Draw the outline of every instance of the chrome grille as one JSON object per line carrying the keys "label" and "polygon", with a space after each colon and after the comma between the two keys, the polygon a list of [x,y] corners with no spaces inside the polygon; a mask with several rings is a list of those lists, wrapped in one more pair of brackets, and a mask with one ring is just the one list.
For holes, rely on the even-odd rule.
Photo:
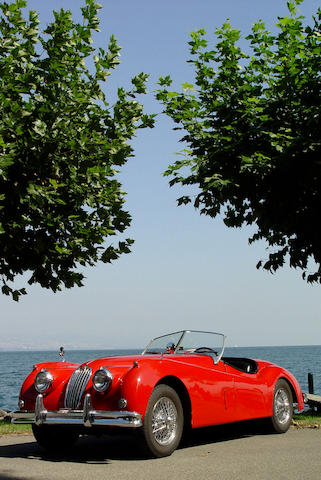
{"label": "chrome grille", "polygon": [[76,409],[78,408],[83,394],[90,378],[92,371],[88,366],[84,366],[86,367],[81,367],[76,369],[71,376],[67,388],[65,398],[65,408]]}

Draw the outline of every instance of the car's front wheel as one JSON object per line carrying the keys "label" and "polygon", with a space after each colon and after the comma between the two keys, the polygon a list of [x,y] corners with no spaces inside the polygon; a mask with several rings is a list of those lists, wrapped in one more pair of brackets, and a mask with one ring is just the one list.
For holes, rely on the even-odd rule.
{"label": "car's front wheel", "polygon": [[164,384],[156,386],[151,395],[147,407],[143,425],[143,433],[145,450],[150,455],[157,457],[164,457],[172,454],[179,444],[182,436],[184,421],[184,417],[182,405],[179,397],[174,389]]}
{"label": "car's front wheel", "polygon": [[281,379],[276,383],[274,392],[273,401],[273,414],[271,418],[271,424],[272,428],[275,433],[285,433],[289,428],[292,422],[293,412],[293,399],[291,390],[289,384],[285,380]]}
{"label": "car's front wheel", "polygon": [[44,448],[49,452],[63,453],[71,449],[77,440],[79,436],[76,432],[69,427],[63,426],[39,425],[33,424],[32,428],[34,436],[38,444]]}

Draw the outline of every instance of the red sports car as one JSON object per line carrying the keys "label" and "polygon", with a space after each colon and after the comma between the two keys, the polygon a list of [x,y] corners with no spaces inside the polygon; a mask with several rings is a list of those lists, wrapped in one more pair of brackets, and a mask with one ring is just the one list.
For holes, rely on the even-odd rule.
{"label": "red sports car", "polygon": [[94,434],[107,433],[118,427],[130,429],[140,433],[141,443],[149,455],[159,457],[170,455],[179,445],[184,428],[194,428],[267,417],[274,432],[282,433],[287,431],[292,421],[293,403],[297,404],[299,410],[304,409],[303,396],[298,382],[290,372],[272,363],[253,359],[224,356],[225,335],[215,333],[185,330],[154,338],[140,355],[109,357],[88,361],[81,365],[66,362],[42,363],[35,366],[22,385],[19,400],[19,410],[13,413],[13,423],[31,423],[34,435],[39,444],[50,450],[67,448],[82,434]]}

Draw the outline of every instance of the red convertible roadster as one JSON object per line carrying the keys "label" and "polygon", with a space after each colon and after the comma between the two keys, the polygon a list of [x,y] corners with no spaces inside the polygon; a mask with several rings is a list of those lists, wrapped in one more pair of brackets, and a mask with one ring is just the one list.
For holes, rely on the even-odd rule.
{"label": "red convertible roadster", "polygon": [[81,365],[65,362],[43,363],[36,365],[23,383],[19,398],[19,410],[13,413],[13,423],[31,423],[34,435],[39,444],[49,450],[64,449],[72,445],[79,435],[107,433],[118,427],[139,431],[142,445],[149,455],[160,457],[170,455],[179,445],[184,428],[193,428],[267,417],[270,427],[275,432],[282,433],[287,431],[292,421],[293,402],[297,403],[299,410],[303,409],[303,396],[298,382],[290,372],[269,362],[244,358],[223,356],[225,341],[224,334],[186,330],[155,338],[148,345],[141,355],[108,357],[89,361]]}

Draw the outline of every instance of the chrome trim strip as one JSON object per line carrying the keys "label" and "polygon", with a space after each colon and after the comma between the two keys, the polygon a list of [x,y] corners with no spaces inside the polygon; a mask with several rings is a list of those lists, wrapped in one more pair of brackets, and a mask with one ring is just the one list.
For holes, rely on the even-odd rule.
{"label": "chrome trim strip", "polygon": [[12,423],[19,424],[31,424],[35,423],[38,425],[44,424],[81,425],[88,427],[95,425],[104,426],[127,427],[135,428],[142,426],[141,414],[136,412],[122,411],[97,411],[92,408],[91,398],[90,394],[85,395],[84,410],[61,409],[57,411],[47,411],[44,406],[43,401],[43,396],[39,394],[36,400],[35,411],[16,411],[12,413]]}

